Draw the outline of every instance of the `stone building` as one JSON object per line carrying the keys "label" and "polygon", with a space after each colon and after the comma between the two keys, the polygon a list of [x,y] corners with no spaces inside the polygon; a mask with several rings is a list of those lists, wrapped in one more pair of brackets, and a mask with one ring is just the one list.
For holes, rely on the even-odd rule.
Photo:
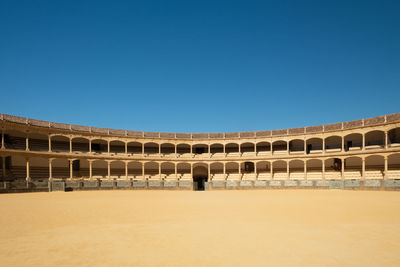
{"label": "stone building", "polygon": [[1,138],[1,165],[0,178],[3,183],[2,191],[53,189],[72,189],[126,188],[135,189],[143,188],[184,189],[240,189],[263,188],[348,188],[371,189],[393,189],[400,188],[400,113],[377,117],[325,125],[266,131],[219,133],[170,133],[131,131],[82,126],[51,122],[0,114]]}

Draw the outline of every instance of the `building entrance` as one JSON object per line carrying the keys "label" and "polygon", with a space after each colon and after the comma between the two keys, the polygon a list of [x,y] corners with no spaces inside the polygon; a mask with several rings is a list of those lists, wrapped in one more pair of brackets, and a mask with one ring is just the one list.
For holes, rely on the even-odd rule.
{"label": "building entrance", "polygon": [[195,191],[204,191],[205,189],[205,182],[207,182],[207,177],[202,176],[198,176],[193,178],[193,186]]}
{"label": "building entrance", "polygon": [[208,178],[208,170],[206,166],[196,166],[193,170],[193,190],[198,191],[204,191],[205,189],[205,183],[207,182]]}

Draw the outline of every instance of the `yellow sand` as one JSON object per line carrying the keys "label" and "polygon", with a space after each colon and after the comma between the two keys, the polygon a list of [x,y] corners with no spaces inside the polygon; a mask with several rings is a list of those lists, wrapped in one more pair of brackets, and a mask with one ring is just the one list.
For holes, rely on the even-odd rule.
{"label": "yellow sand", "polygon": [[400,192],[283,190],[271,191],[212,191],[208,192],[176,191],[102,191],[59,193],[0,194],[0,265],[5,266],[200,266],[293,266],[297,265],[312,266],[395,266],[400,264]]}

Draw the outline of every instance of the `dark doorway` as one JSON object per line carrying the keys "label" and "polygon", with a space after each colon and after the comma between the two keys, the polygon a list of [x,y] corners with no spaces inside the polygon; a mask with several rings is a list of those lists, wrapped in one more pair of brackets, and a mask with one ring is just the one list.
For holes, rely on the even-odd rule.
{"label": "dark doorway", "polygon": [[193,189],[196,191],[204,191],[205,189],[205,182],[207,182],[207,177],[203,176],[198,176],[193,178]]}

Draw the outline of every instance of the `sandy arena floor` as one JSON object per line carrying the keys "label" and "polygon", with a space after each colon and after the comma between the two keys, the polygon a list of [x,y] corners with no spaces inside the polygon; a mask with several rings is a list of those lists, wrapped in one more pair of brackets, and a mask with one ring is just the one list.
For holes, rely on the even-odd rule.
{"label": "sandy arena floor", "polygon": [[169,266],[266,266],[276,265],[335,266],[399,266],[400,260],[400,192],[336,191],[277,190],[273,191],[212,191],[208,192],[176,191],[102,191],[59,193],[0,194],[0,266],[6,266]]}

